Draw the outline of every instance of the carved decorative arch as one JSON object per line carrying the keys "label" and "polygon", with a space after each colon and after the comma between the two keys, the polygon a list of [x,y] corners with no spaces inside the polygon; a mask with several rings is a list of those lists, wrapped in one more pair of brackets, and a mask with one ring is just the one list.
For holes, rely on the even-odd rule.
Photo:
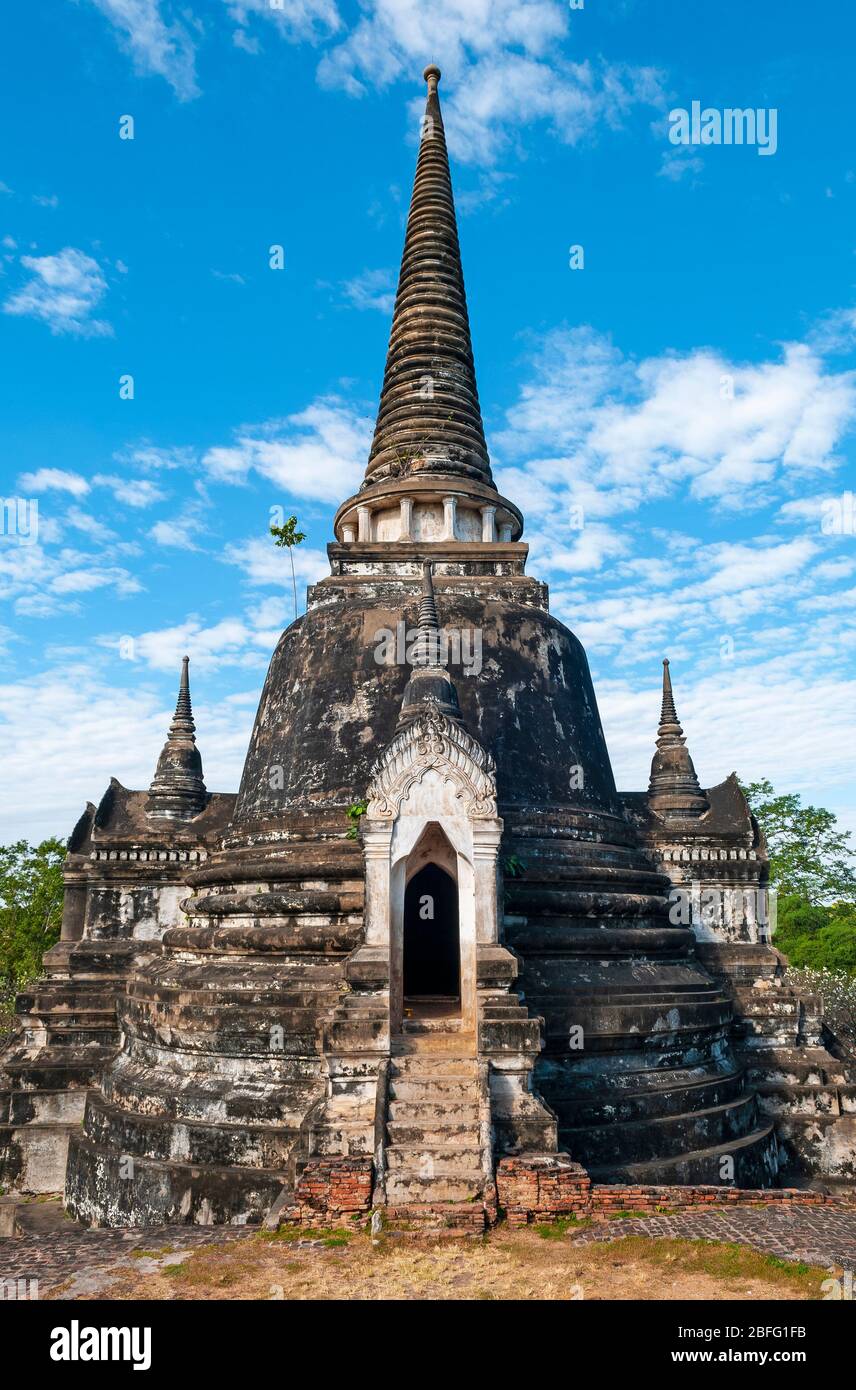
{"label": "carved decorative arch", "polygon": [[497,817],[495,767],[494,759],[465,729],[437,709],[430,709],[415,719],[393,739],[373,767],[367,793],[368,819],[394,820],[413,785],[421,781],[429,770],[437,769],[456,787],[455,795],[462,801],[464,815],[473,820]]}

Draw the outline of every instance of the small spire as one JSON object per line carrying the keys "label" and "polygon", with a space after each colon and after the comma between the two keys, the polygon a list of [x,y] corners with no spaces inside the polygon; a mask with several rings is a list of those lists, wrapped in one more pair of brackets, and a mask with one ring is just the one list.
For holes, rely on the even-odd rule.
{"label": "small spire", "polygon": [[456,688],[446,669],[446,661],[442,654],[442,642],[433,583],[433,566],[431,561],[424,561],[422,567],[422,581],[418,620],[418,634],[411,650],[412,673],[403,694],[399,728],[431,706],[458,722],[462,721]]}
{"label": "small spire", "polygon": [[707,811],[710,803],[700,786],[676,710],[671,681],[669,659],[663,659],[663,682],[661,712],[658,730],[657,747],[652,763],[648,795],[649,804],[659,815],[669,818],[695,818]]}
{"label": "small spire", "polygon": [[422,591],[419,609],[418,624],[419,634],[412,653],[413,665],[423,667],[440,665],[439,659],[440,641],[439,625],[433,583],[433,564],[429,561],[424,561],[422,567]]}
{"label": "small spire", "polygon": [[150,817],[170,819],[188,819],[196,815],[208,801],[203,777],[201,756],[196,746],[189,682],[189,656],[183,656],[182,666],[176,707],[166,742],[159,757],[155,775],[151,785],[147,812]]}

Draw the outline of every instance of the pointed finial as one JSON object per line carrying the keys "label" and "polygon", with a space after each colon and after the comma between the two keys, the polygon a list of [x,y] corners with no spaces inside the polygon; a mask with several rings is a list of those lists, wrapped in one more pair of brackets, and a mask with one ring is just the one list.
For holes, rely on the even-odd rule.
{"label": "pointed finial", "polygon": [[189,682],[189,656],[183,656],[177,701],[167,739],[159,758],[155,775],[150,787],[148,814],[153,817],[171,819],[188,819],[197,814],[206,804],[207,794],[203,778],[201,756],[195,742],[195,724],[193,718]]}
{"label": "pointed finial", "polygon": [[422,579],[418,623],[418,634],[410,653],[412,672],[403,695],[399,727],[430,707],[435,708],[457,722],[462,722],[456,688],[446,669],[447,661],[441,645],[441,636],[433,584],[433,563],[427,560],[422,563]]}
{"label": "pointed finial", "polygon": [[675,725],[679,733],[683,732],[678,720],[673,695],[670,673],[670,663],[668,658],[663,658],[663,683],[661,713],[660,719],[661,733],[664,726],[668,724]]}
{"label": "pointed finial", "polygon": [[652,763],[648,794],[649,803],[659,815],[672,818],[695,818],[709,809],[709,801],[700,786],[677,713],[674,700],[668,658],[663,658],[662,704],[656,744],[657,748]]}

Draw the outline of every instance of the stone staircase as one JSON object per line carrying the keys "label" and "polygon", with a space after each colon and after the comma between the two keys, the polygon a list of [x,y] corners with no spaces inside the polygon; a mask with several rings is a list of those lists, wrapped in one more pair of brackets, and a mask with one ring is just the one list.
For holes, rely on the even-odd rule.
{"label": "stone staircase", "polygon": [[433,1207],[460,1204],[482,1205],[486,1195],[486,1161],[489,1156],[489,1106],[486,1088],[486,1068],[476,1059],[474,1038],[455,1029],[452,1024],[406,1023],[404,1037],[394,1042],[389,1073],[384,1180],[386,1203],[391,1209]]}
{"label": "stone staircase", "polygon": [[850,1183],[856,1178],[856,1076],[851,1066],[832,1055],[823,1044],[822,1004],[819,997],[798,992],[788,982],[785,958],[768,945],[701,945],[699,949],[708,968],[729,986],[735,1013],[733,1034],[736,1054],[745,1068],[747,1081],[758,1097],[761,1114],[774,1123],[779,1145],[783,1185],[806,1183],[812,1176],[829,1184]]}
{"label": "stone staircase", "polygon": [[80,1130],[88,1094],[96,1088],[104,1068],[116,1052],[119,1040],[116,1004],[125,987],[130,963],[140,944],[130,941],[59,942],[44,958],[45,976],[16,998],[17,1026],[0,1057],[0,1181],[28,1194],[55,1192],[63,1189],[69,1136]]}

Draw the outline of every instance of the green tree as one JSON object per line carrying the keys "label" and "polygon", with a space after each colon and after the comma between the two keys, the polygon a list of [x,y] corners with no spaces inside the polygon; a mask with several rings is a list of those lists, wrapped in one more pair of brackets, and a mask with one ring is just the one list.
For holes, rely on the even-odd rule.
{"label": "green tree", "polygon": [[62,871],[66,850],[63,842],[54,838],[32,847],[25,839],[0,848],[0,987],[6,999],[41,972],[43,953],[59,939],[62,911]]}
{"label": "green tree", "polygon": [[798,793],[778,794],[767,779],[745,785],[743,790],[765,836],[770,857],[771,880],[781,895],[792,895],[806,903],[817,906],[834,901],[856,902],[856,873],[854,869],[854,852],[849,843],[850,833],[839,829],[835,814],[823,808],[803,804]]}
{"label": "green tree", "polygon": [[294,608],[295,620],[297,616],[297,599],[296,578],[293,557],[293,548],[303,542],[306,538],[306,533],[297,530],[297,516],[291,515],[282,526],[271,525],[270,532],[278,546],[287,548],[291,564],[293,586]]}

